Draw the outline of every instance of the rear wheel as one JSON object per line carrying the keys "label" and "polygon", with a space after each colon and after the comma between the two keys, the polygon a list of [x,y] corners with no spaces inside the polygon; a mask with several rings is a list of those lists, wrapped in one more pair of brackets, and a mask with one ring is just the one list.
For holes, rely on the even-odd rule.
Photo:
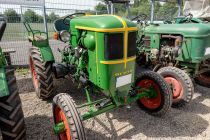
{"label": "rear wheel", "polygon": [[204,72],[206,73],[199,74],[195,79],[195,80],[199,85],[204,86],[210,88],[210,72]]}
{"label": "rear wheel", "polygon": [[3,97],[0,98],[0,127],[3,139],[4,140],[19,140],[26,139],[26,132],[25,128],[24,117],[22,109],[21,102],[18,92],[16,81],[14,74],[14,70],[8,69],[6,71],[6,75],[9,91],[9,96]]}
{"label": "rear wheel", "polygon": [[44,62],[41,56],[41,52],[40,52],[39,48],[33,47],[31,47],[30,52],[29,61],[32,78],[34,86],[37,96],[41,99],[46,99],[52,96],[54,92],[53,78],[52,65],[50,62]]}
{"label": "rear wheel", "polygon": [[[172,101],[172,97],[170,88],[169,87],[162,77],[156,73],[151,71],[147,71],[145,72],[141,72],[137,77],[137,79],[135,83],[135,86],[139,88],[145,90],[149,90],[147,91],[152,92],[156,95],[152,97],[144,97],[140,99],[137,101],[140,108],[142,108],[142,109],[150,114],[158,116],[164,115],[170,109]],[[138,93],[141,94],[141,92]]]}
{"label": "rear wheel", "polygon": [[[210,71],[205,71],[207,72],[204,72],[196,76],[195,81],[199,84],[206,87],[210,88]],[[200,71],[207,69],[209,69],[210,67],[210,59],[207,59],[202,62],[200,67]]]}
{"label": "rear wheel", "polygon": [[56,95],[53,100],[53,111],[54,123],[57,124],[61,122],[63,122],[64,126],[65,127],[63,132],[61,132],[58,136],[60,140],[86,140],[85,133],[82,122],[80,118],[80,116],[78,112],[75,104],[73,100],[70,96],[70,95],[63,93]]}
{"label": "rear wheel", "polygon": [[173,106],[182,106],[191,101],[194,93],[194,87],[191,79],[184,71],[179,69],[175,67],[162,67],[158,72],[159,74],[163,76],[165,80],[169,85],[171,87],[173,95]]}

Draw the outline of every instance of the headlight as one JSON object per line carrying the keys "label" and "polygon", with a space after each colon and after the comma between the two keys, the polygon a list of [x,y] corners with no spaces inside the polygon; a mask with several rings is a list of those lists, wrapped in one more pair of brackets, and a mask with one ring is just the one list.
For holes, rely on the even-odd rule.
{"label": "headlight", "polygon": [[60,32],[60,37],[61,41],[66,42],[68,42],[70,39],[70,33],[67,31],[65,30]]}

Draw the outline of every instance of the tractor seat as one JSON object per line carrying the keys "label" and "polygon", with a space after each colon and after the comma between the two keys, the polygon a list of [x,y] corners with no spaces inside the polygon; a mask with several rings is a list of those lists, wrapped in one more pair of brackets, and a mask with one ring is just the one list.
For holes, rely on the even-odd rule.
{"label": "tractor seat", "polygon": [[54,29],[56,32],[60,32],[64,30],[68,31],[69,30],[69,26],[64,24],[63,21],[63,19],[59,19],[55,21],[54,24]]}
{"label": "tractor seat", "polygon": [[33,40],[38,41],[43,41],[47,39],[45,36],[35,35],[34,38],[34,40],[32,36],[29,36],[28,38],[31,43]]}

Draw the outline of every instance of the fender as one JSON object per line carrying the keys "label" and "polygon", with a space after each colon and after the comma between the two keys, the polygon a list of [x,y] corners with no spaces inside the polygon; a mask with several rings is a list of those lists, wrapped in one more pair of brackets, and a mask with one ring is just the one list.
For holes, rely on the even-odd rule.
{"label": "fender", "polygon": [[45,62],[54,62],[55,61],[53,53],[48,41],[49,40],[44,40],[42,41],[34,41],[32,42],[33,46],[39,48],[40,51],[43,59]]}
{"label": "fender", "polygon": [[6,61],[1,48],[0,49],[0,67],[2,67],[6,65]]}
{"label": "fender", "polygon": [[5,71],[5,68],[3,67],[1,68],[0,69],[0,97],[8,96],[9,95],[9,91],[8,87],[7,82]]}

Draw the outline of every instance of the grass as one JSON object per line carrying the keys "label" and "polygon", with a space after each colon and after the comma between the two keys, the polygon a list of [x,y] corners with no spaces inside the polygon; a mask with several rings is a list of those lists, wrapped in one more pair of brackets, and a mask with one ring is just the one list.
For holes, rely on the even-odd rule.
{"label": "grass", "polygon": [[[3,37],[2,41],[23,41],[27,39],[27,32],[24,25],[22,24],[24,23],[8,23]],[[32,28],[32,29],[37,30],[44,31],[44,24],[42,23],[30,23],[30,24]],[[54,31],[53,27],[53,23],[48,23],[48,28],[49,38],[52,38],[53,36]]]}

